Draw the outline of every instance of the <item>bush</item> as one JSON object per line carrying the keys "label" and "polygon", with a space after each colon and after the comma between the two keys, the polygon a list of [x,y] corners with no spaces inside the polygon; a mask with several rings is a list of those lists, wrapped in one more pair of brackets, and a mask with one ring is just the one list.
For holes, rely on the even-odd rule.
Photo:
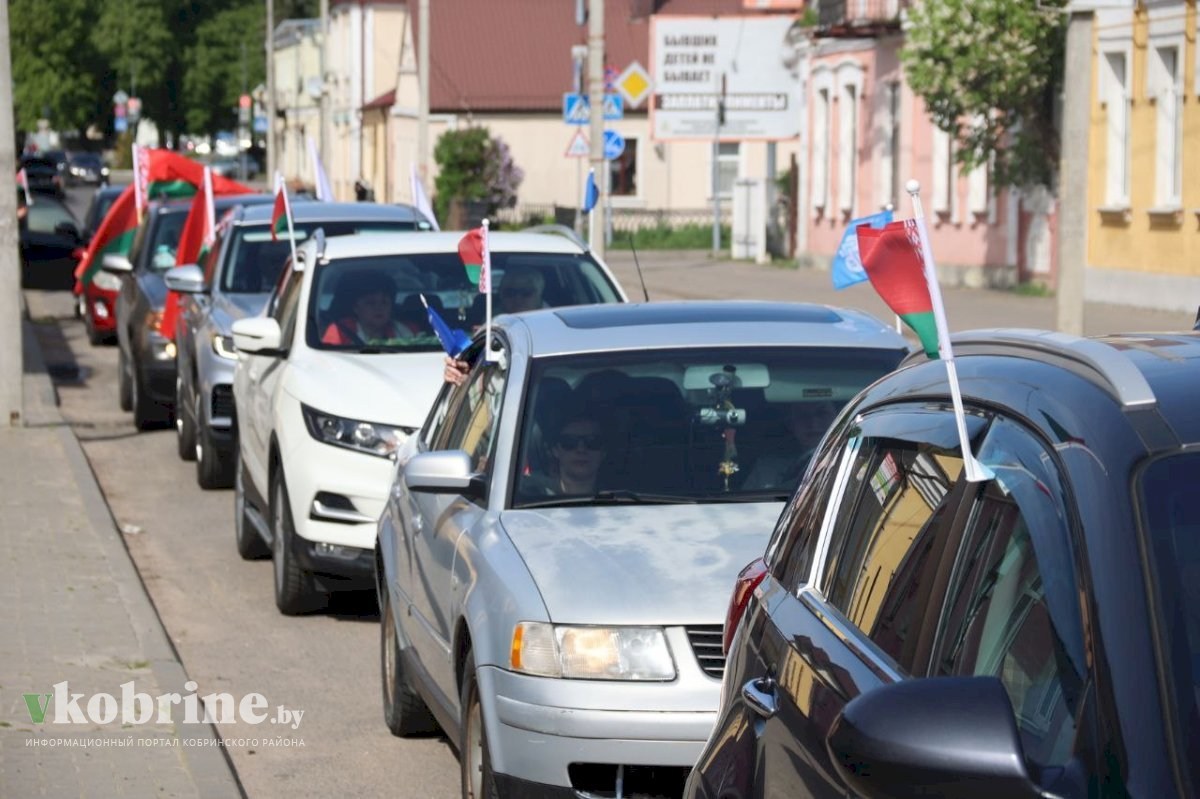
{"label": "bush", "polygon": [[523,172],[514,162],[507,144],[500,139],[491,137],[487,129],[482,127],[472,127],[467,129],[448,131],[440,136],[435,146],[434,154],[439,170],[435,183],[434,211],[440,219],[446,219],[453,200],[486,202],[489,216],[499,208],[514,207],[517,197],[517,190],[523,178]]}

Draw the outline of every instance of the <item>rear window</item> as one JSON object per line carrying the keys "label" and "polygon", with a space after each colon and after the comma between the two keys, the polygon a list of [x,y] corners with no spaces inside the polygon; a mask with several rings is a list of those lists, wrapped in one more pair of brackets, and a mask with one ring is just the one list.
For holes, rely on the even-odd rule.
{"label": "rear window", "polygon": [[[220,279],[221,290],[226,293],[269,293],[274,286],[284,262],[290,253],[290,245],[286,235],[273,242],[269,227],[266,223],[259,225],[244,225],[235,229]],[[412,231],[417,229],[415,221],[376,221],[366,222],[344,221],[329,222],[296,223],[294,227],[298,245],[307,239],[313,230],[320,228],[329,236]]]}

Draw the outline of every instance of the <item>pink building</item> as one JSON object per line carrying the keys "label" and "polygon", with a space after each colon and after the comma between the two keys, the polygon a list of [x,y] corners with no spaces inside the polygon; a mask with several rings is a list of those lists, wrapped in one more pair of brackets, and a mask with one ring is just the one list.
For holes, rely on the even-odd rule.
{"label": "pink building", "polygon": [[904,41],[899,25],[900,0],[822,0],[817,35],[811,42],[807,57],[806,107],[809,133],[801,148],[808,162],[800,168],[800,248],[816,266],[828,265],[850,220],[893,205],[897,219],[912,216],[912,206],[904,184],[914,178],[922,184],[920,193],[943,283],[972,285],[1008,285],[1031,278],[1052,282],[1053,208],[1046,192],[995,191],[984,168],[966,172],[955,161],[952,137],[935,127],[922,102],[906,84],[898,55]]}

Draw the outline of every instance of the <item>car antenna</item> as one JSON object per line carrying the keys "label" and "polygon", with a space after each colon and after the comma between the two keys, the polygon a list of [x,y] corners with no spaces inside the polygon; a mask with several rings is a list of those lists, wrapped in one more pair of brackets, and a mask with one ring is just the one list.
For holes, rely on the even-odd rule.
{"label": "car antenna", "polygon": [[630,235],[630,245],[641,285],[643,289],[644,298],[646,302],[650,302],[646,286],[634,244],[635,232],[631,230]]}

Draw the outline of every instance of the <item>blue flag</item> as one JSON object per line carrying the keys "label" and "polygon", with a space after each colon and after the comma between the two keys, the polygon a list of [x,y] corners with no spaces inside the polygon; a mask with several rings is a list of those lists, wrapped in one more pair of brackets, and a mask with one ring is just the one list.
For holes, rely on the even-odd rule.
{"label": "blue flag", "polygon": [[470,346],[471,341],[469,336],[464,331],[457,329],[451,329],[434,308],[429,305],[422,293],[421,300],[426,309],[428,320],[444,349],[452,358],[456,358]]}
{"label": "blue flag", "polygon": [[856,228],[864,224],[874,228],[882,228],[893,221],[893,211],[886,210],[869,216],[851,220],[844,234],[831,266],[833,285],[835,289],[841,289],[868,280],[868,276],[863,267],[859,251]]}
{"label": "blue flag", "polygon": [[589,172],[585,186],[584,195],[582,203],[582,209],[584,213],[589,213],[595,206],[599,197],[599,193],[595,179],[595,172],[593,167]]}

